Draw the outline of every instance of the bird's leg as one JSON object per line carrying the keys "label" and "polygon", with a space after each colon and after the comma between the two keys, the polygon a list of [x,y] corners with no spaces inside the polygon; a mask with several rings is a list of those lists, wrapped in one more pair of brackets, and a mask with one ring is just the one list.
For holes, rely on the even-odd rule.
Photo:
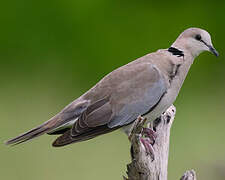
{"label": "bird's leg", "polygon": [[141,137],[140,140],[144,147],[145,147],[145,152],[146,150],[147,155],[150,155],[152,159],[153,162],[154,160],[155,159],[153,146],[151,140],[149,138],[145,138]]}
{"label": "bird's leg", "polygon": [[[147,128],[143,128],[144,125],[147,119],[140,116],[139,116],[135,122],[133,124],[128,138],[131,142],[135,144],[136,142],[135,140],[137,136],[140,142],[144,147],[146,153],[151,156],[153,162],[154,158],[154,151],[153,146],[155,142],[156,138],[156,132],[151,128],[153,127],[149,126],[151,124],[147,124],[147,126]],[[131,155],[133,155],[133,146],[131,146]]]}
{"label": "bird's leg", "polygon": [[140,138],[141,143],[142,143],[145,148],[147,154],[151,156],[153,162],[154,158],[154,151],[153,146],[155,142],[156,138],[156,132],[150,127],[146,127],[148,128],[143,128],[142,131],[142,136],[144,136]]}

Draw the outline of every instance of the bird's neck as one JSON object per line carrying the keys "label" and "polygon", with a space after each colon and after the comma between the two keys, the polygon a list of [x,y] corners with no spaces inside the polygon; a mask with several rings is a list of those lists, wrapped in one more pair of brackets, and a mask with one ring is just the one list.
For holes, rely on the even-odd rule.
{"label": "bird's neck", "polygon": [[[169,74],[170,80],[171,85],[177,87],[177,91],[179,91],[183,83],[194,60],[194,56],[185,49],[184,47],[173,44],[168,50],[172,55],[178,57],[176,58],[171,58],[169,64],[170,67],[167,73]],[[172,76],[170,75],[171,73],[172,71]]]}
{"label": "bird's neck", "polygon": [[171,47],[173,47],[180,50],[181,51],[185,53],[183,54],[185,54],[193,58],[193,59],[197,57],[201,52],[202,51],[198,51],[195,47],[191,46],[188,46],[185,40],[186,39],[184,39],[180,38],[182,39],[177,39],[172,45]]}
{"label": "bird's neck", "polygon": [[[177,95],[178,95],[181,88],[187,75],[190,68],[193,63],[194,59],[192,55],[191,57],[190,54],[185,54],[185,51],[183,57],[173,58],[171,58],[171,60],[169,63],[170,68],[169,68],[167,72],[169,74],[167,75],[169,84],[168,84],[171,90],[170,90],[169,94],[172,93],[171,96],[172,99],[171,100],[172,104],[176,99]],[[171,77],[171,72],[175,72],[174,73]],[[172,63],[170,62],[173,61]]]}
{"label": "bird's neck", "polygon": [[191,66],[192,65],[194,60],[199,54],[199,53],[194,51],[194,50],[189,49],[189,48],[183,40],[181,37],[181,39],[177,39],[172,45],[171,47],[172,47],[182,52],[183,56],[180,58],[178,58],[182,60],[178,63],[180,63],[179,72],[180,73],[178,77],[181,85],[183,84],[183,82],[185,79]]}

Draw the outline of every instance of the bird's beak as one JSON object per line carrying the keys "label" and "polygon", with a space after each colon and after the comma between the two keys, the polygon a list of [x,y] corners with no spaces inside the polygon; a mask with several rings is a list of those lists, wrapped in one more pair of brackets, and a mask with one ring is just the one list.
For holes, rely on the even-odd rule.
{"label": "bird's beak", "polygon": [[209,49],[210,53],[211,51],[217,58],[219,55],[219,54],[215,48],[211,45],[207,44],[205,41],[201,40],[201,42],[205,44]]}
{"label": "bird's beak", "polygon": [[216,49],[212,46],[208,45],[210,52],[211,52],[216,56],[217,56],[218,58],[219,54]]}

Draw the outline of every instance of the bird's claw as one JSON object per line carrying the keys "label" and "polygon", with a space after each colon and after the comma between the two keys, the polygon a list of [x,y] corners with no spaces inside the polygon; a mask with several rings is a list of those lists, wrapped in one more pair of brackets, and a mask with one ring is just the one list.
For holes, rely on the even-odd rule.
{"label": "bird's claw", "polygon": [[143,128],[142,133],[143,136],[147,138],[149,138],[151,146],[152,145],[153,146],[155,142],[157,136],[155,131],[151,128]]}
{"label": "bird's claw", "polygon": [[141,143],[142,143],[145,148],[146,154],[151,156],[152,161],[154,161],[155,158],[154,153],[153,145],[151,143],[149,138],[140,138]]}
{"label": "bird's claw", "polygon": [[153,129],[149,128],[143,128],[142,133],[143,138],[142,136],[140,139],[141,142],[145,148],[146,154],[151,156],[152,160],[153,162],[155,157],[154,155],[154,151],[153,146],[155,142],[157,135],[156,137],[156,133]]}

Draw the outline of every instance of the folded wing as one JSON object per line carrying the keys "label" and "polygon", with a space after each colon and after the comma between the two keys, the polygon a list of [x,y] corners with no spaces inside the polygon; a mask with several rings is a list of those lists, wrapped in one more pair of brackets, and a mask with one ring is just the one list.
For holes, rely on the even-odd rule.
{"label": "folded wing", "polygon": [[[87,108],[81,115],[74,124],[72,128],[67,131],[61,136],[54,141],[53,146],[57,147],[61,146],[90,139],[102,134],[110,132],[123,126],[125,126],[131,123],[140,115],[142,115],[152,110],[157,104],[165,93],[167,89],[167,85],[164,79],[156,67],[149,64],[140,64],[140,68],[138,65],[135,67],[135,71],[131,71],[125,73],[121,71],[117,74],[115,74],[111,77],[106,77],[106,82],[101,81],[102,84],[95,88],[103,87],[105,88],[99,89],[98,88],[97,92],[103,95],[107,90],[106,96],[91,103]],[[95,96],[100,97],[100,95],[96,93],[96,89],[94,88],[85,96],[90,97]],[[115,84],[115,79],[118,81]],[[110,86],[111,83],[114,86]]]}

